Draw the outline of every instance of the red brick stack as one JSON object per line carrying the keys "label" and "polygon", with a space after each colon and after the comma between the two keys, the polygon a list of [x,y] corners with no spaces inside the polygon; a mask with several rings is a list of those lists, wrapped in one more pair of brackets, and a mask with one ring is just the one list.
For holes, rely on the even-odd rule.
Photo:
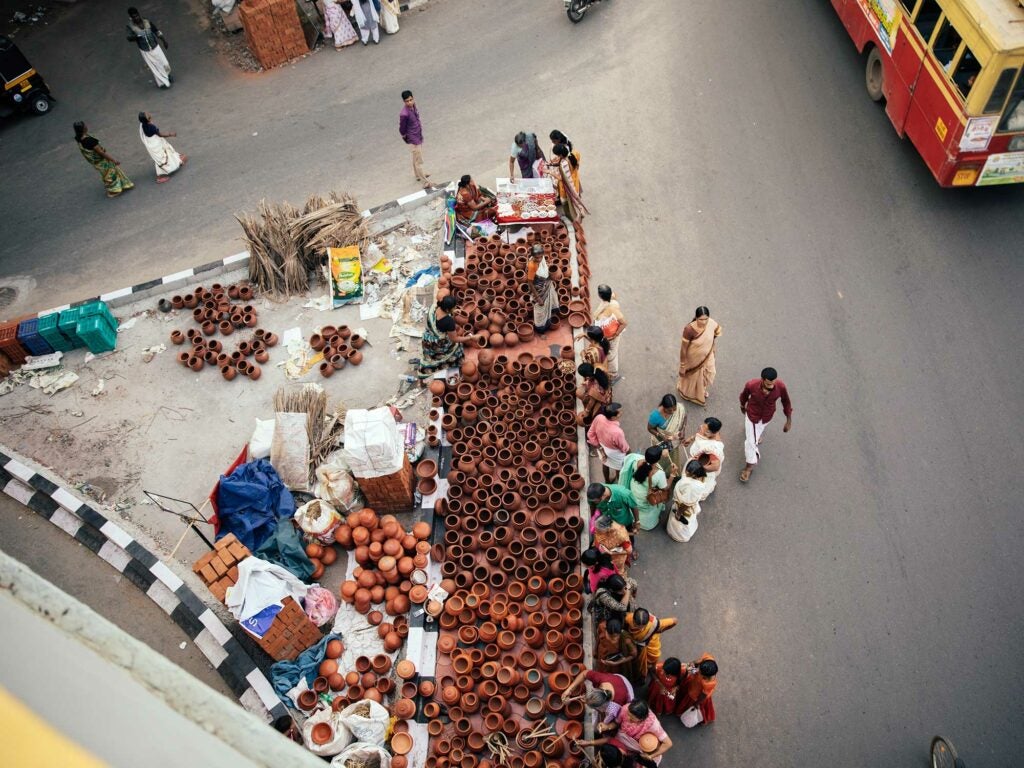
{"label": "red brick stack", "polygon": [[264,69],[273,68],[308,52],[308,47],[294,0],[247,0],[239,6],[239,16],[244,29],[248,47]]}
{"label": "red brick stack", "polygon": [[[276,616],[270,628],[262,638],[252,637],[267,654],[276,660],[293,660],[302,652],[322,639],[322,633],[309,619],[300,605],[288,596],[283,601],[283,608]],[[193,570],[204,582],[219,601],[224,603],[227,588],[236,584],[238,577],[238,563],[250,556],[250,552],[232,533],[217,542],[214,550],[201,557],[193,566]]]}
{"label": "red brick stack", "polygon": [[214,551],[209,552],[199,559],[192,567],[194,573],[200,576],[211,592],[221,603],[225,602],[226,589],[237,582],[238,574],[237,563],[250,556],[251,552],[236,538],[233,533],[217,541]]}
{"label": "red brick stack", "polygon": [[397,514],[411,511],[413,506],[414,471],[406,455],[403,459],[403,466],[399,471],[392,474],[374,478],[363,478],[356,475],[355,479],[367,502],[367,506],[382,514]]}

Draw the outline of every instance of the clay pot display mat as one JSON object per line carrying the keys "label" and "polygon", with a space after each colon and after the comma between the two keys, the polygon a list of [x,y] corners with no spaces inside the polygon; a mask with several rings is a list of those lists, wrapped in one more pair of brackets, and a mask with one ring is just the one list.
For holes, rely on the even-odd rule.
{"label": "clay pot display mat", "polygon": [[[535,356],[552,355],[557,362],[561,347],[572,345],[572,330],[564,318],[558,329],[548,332],[543,340],[536,335],[527,342],[521,341],[513,347],[505,347],[489,351],[493,357],[501,355],[517,360],[523,353],[530,352]],[[437,653],[437,663],[434,676],[438,686],[434,697],[436,701],[441,701],[444,686],[440,683],[446,678],[458,678],[452,666],[452,655],[439,649]],[[486,735],[488,731],[483,728],[483,714],[486,709],[486,703],[480,702],[480,710],[471,714],[466,714],[474,731]],[[505,654],[512,654],[518,659],[527,646],[524,639],[524,630],[519,630],[515,637],[515,643],[510,649],[499,652],[499,658]],[[457,649],[462,649],[467,643],[459,641],[459,632],[463,625],[458,624],[450,629],[441,629],[439,639],[444,639],[445,644],[451,642],[450,638],[455,640]],[[448,722],[441,735],[431,738],[430,754],[434,754],[439,741],[449,739],[454,733],[454,723]],[[556,511],[554,517],[568,520],[573,518],[579,520],[579,504],[570,504],[564,509]],[[512,700],[510,706],[513,718],[527,723],[526,728],[530,727],[529,723],[536,721],[524,721],[525,708],[523,704]],[[453,469],[460,456],[457,451],[451,453],[450,462],[441,462],[441,474],[445,476]],[[467,349],[466,360],[476,365],[479,371],[480,349]],[[446,448],[450,451],[449,435],[441,430],[441,454]],[[531,692],[531,695],[548,694],[546,670],[544,676],[544,683],[540,689]],[[444,520],[442,514],[441,525],[434,528],[434,540],[437,541],[439,532],[447,533],[444,527]],[[488,563],[478,550],[474,558],[474,563],[482,565]],[[569,671],[569,665],[559,652],[559,669]],[[556,405],[556,410],[561,410],[567,407],[571,413],[575,413],[576,404],[574,397],[571,406]],[[574,374],[567,374],[573,391],[576,383]],[[578,553],[580,538],[577,531],[575,545]],[[571,462],[578,467],[577,456],[571,455]],[[541,604],[546,606],[548,599],[546,590]],[[514,746],[514,737],[509,739],[513,751],[520,751]],[[565,550],[561,538],[558,545],[560,552]],[[474,644],[481,651],[484,644],[478,641]],[[573,563],[572,572],[578,572],[578,563]],[[485,750],[478,753],[482,757],[486,757],[490,754]],[[575,429],[574,440],[583,439]],[[563,285],[572,278],[566,275],[563,279]],[[580,300],[576,294],[570,294],[572,300]],[[463,640],[473,639],[471,631]],[[535,652],[542,653],[547,647],[542,647]],[[567,305],[564,294],[560,303]],[[496,594],[497,590],[491,588],[490,595]],[[475,624],[479,626],[484,622],[478,619]],[[578,642],[583,646],[584,640],[581,636]],[[479,688],[479,680],[477,680],[474,689]],[[582,608],[582,598],[577,604]],[[443,404],[438,410],[445,411]],[[549,575],[549,579],[558,577]],[[528,467],[533,467],[532,461]],[[560,727],[555,729],[562,732]],[[519,673],[524,673],[520,668]]]}

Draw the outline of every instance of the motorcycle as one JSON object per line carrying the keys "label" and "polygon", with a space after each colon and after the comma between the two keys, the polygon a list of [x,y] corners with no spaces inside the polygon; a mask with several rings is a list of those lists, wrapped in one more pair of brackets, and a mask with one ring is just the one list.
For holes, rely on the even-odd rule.
{"label": "motorcycle", "polygon": [[564,4],[568,18],[574,23],[579,23],[583,18],[587,10],[592,5],[602,0],[564,0]]}

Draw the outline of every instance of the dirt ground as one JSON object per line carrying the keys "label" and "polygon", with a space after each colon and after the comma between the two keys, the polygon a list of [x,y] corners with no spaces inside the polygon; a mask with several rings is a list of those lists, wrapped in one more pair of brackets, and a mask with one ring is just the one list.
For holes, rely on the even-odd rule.
{"label": "dirt ground", "polygon": [[[283,342],[272,348],[260,379],[225,382],[216,368],[208,365],[196,374],[175,361],[182,348],[170,343],[171,330],[196,328],[189,309],[162,313],[156,307],[159,295],[114,309],[122,326],[114,352],[88,359],[84,349],[69,352],[63,366],[80,377],[73,385],[50,396],[24,382],[0,398],[0,418],[5,444],[32,461],[49,468],[98,504],[159,555],[168,556],[186,528],[179,519],[158,509],[142,492],[146,490],[201,505],[214,485],[249,440],[257,419],[273,418],[273,394],[288,382],[283,365],[289,354]],[[283,337],[289,329],[300,329],[304,341],[323,325],[347,325],[367,338],[362,365],[346,367],[325,380],[314,366],[294,383],[316,382],[328,392],[328,407],[368,408],[391,402],[404,385],[409,359],[419,356],[419,340],[406,334],[391,338],[391,315],[361,320],[359,304],[324,312],[308,304],[325,293],[323,287],[311,295],[278,302],[259,296],[251,302],[258,311],[258,325]],[[384,284],[385,290],[405,284],[406,276],[436,263],[441,244],[441,198],[416,208],[372,222],[373,242],[393,264],[394,281]],[[202,541],[190,534],[178,550],[175,558],[187,566],[204,551]],[[407,421],[424,421],[426,397],[419,395],[403,411]],[[242,270],[192,284],[230,284],[246,277]],[[413,291],[421,301],[412,318],[421,321],[433,287]],[[253,334],[237,331],[226,338],[216,334],[228,351]],[[376,251],[363,264],[368,270],[378,258]],[[190,288],[180,287],[166,294],[186,294]]]}

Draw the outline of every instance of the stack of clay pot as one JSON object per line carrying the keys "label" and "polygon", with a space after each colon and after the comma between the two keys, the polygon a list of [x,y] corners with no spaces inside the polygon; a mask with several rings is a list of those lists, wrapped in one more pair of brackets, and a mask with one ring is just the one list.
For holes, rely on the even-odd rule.
{"label": "stack of clay pot", "polygon": [[[582,733],[583,702],[577,699],[562,705],[561,694],[583,667],[583,597],[578,548],[583,525],[578,506],[586,481],[578,470],[578,432],[575,414],[575,376],[572,347],[563,348],[561,357],[538,356],[515,347],[522,338],[516,324],[513,339],[504,339],[502,349],[481,349],[474,360],[464,362],[458,381],[432,380],[431,422],[439,420],[453,452],[447,497],[434,506],[444,525],[443,587],[450,595],[443,605],[426,606],[439,623],[437,700],[424,705],[432,741],[427,768],[453,765],[452,754],[479,767],[492,759],[484,742],[490,733],[502,732],[511,748],[507,768],[539,766],[577,768],[582,756],[572,740]],[[488,346],[511,323],[530,323],[530,306],[524,274],[526,251],[516,244],[511,258],[499,240],[487,238],[466,249],[481,257],[462,274],[453,274],[447,286],[462,299],[476,296],[477,312],[468,322],[483,333],[503,321],[488,339]],[[561,251],[567,241],[563,228],[537,240],[554,251],[560,300],[574,301]],[[508,284],[480,283],[484,263],[502,262],[512,263],[515,296],[507,295]],[[493,302],[500,296],[507,300],[496,315]],[[589,305],[577,309],[589,323]],[[480,298],[490,302],[480,311]]]}
{"label": "stack of clay pot", "polygon": [[453,294],[459,302],[454,315],[461,334],[473,334],[479,347],[497,348],[514,347],[521,341],[528,342],[534,338],[532,286],[527,277],[528,255],[536,243],[543,245],[551,279],[556,288],[560,307],[552,322],[553,330],[566,321],[574,328],[589,324],[591,318],[588,287],[589,269],[584,270],[583,259],[580,255],[580,285],[572,286],[570,239],[565,227],[559,224],[537,233],[532,232],[511,244],[506,243],[497,235],[472,241],[466,245],[465,266],[453,270],[449,259],[442,257],[437,299]]}
{"label": "stack of clay pot", "polygon": [[[277,335],[259,328],[236,341],[235,349],[229,353],[219,340],[204,338],[219,333],[226,338],[237,330],[255,327],[257,320],[257,311],[252,305],[233,304],[231,299],[250,300],[253,296],[253,290],[248,284],[232,285],[225,289],[219,284],[215,284],[208,290],[199,285],[191,294],[172,297],[171,304],[174,309],[192,309],[194,321],[200,326],[199,330],[193,328],[185,332],[175,329],[169,336],[174,345],[183,345],[187,340],[191,345],[191,351],[182,351],[177,356],[177,362],[198,373],[206,365],[217,368],[225,380],[232,381],[239,375],[254,380],[260,379],[262,371],[259,365],[269,360],[268,348],[278,344]],[[254,357],[255,363],[248,362],[250,356]]]}
{"label": "stack of clay pot", "polygon": [[323,353],[323,361],[319,367],[320,374],[326,378],[332,376],[335,371],[343,369],[347,365],[358,366],[363,360],[363,349],[366,340],[358,334],[353,333],[347,325],[337,326],[325,326],[311,336],[309,340],[310,345],[315,351]]}
{"label": "stack of clay pot", "polygon": [[[401,617],[408,612],[413,603],[423,603],[426,598],[424,570],[428,563],[430,524],[423,522],[416,523],[410,532],[406,532],[393,515],[378,516],[372,509],[364,509],[349,515],[346,521],[334,531],[337,545],[352,551],[358,565],[353,572],[353,579],[342,582],[339,592],[342,600],[352,605],[358,612],[369,615],[373,624],[372,605],[382,605],[388,616]],[[395,651],[401,646],[402,637],[397,629],[382,636],[387,651]]]}
{"label": "stack of clay pot", "polygon": [[[318,675],[312,683],[312,690],[299,697],[299,707],[308,714],[319,706],[320,695],[326,696],[335,712],[353,703],[364,700],[371,700],[383,704],[386,697],[391,696],[396,700],[392,708],[396,717],[409,718],[408,705],[401,702],[417,694],[418,687],[415,681],[415,669],[410,662],[402,661],[393,667],[391,656],[383,653],[372,657],[362,656],[355,659],[354,667],[347,671],[339,665],[344,646],[340,640],[330,640],[327,645],[324,658],[318,669]],[[412,688],[407,686],[412,681]]]}
{"label": "stack of clay pot", "polygon": [[311,581],[319,581],[323,574],[326,567],[331,565],[337,561],[337,551],[332,545],[324,545],[314,542],[307,545],[305,549],[307,555],[315,568],[311,576]]}

